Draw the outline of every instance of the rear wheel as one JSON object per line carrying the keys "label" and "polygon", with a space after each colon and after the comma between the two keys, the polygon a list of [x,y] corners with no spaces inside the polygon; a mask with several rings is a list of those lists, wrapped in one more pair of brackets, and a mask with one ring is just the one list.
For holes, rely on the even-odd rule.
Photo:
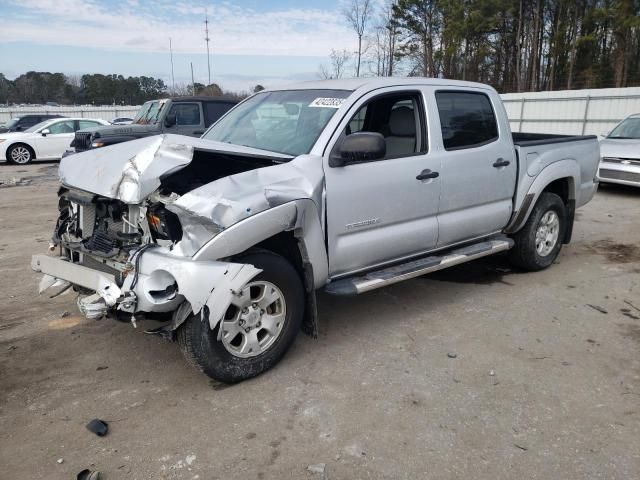
{"label": "rear wheel", "polygon": [[[251,264],[263,271],[243,288],[241,295],[234,299],[216,328],[211,330],[208,321],[202,321],[200,315],[191,315],[178,331],[178,342],[187,360],[211,378],[227,383],[235,383],[255,376],[269,369],[281,359],[293,342],[301,326],[304,312],[304,292],[299,275],[289,262],[277,255],[267,252],[246,255],[236,261]],[[220,341],[218,335],[221,328]]]}
{"label": "rear wheel", "polygon": [[567,219],[566,206],[558,195],[548,192],[543,192],[539,198],[523,228],[513,236],[515,243],[514,247],[510,250],[509,257],[512,264],[529,271],[537,271],[548,267],[555,261],[561,249],[564,236],[567,226]]}
{"label": "rear wheel", "polygon": [[16,144],[9,148],[7,152],[7,159],[10,163],[19,164],[27,164],[32,161],[34,156],[31,148],[26,145],[22,144]]}

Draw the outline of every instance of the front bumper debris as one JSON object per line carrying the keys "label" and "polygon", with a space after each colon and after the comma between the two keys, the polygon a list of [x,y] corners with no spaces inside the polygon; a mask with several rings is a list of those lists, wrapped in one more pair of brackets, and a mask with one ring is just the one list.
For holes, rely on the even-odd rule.
{"label": "front bumper debris", "polygon": [[[218,324],[235,295],[241,294],[243,286],[262,271],[248,264],[213,261],[195,261],[190,258],[173,256],[166,248],[158,247],[141,252],[135,262],[139,270],[128,273],[121,285],[117,283],[114,275],[73,263],[63,257],[36,255],[32,256],[32,269],[59,280],[67,282],[92,293],[79,299],[78,305],[83,314],[89,318],[101,318],[110,310],[118,310],[132,314],[140,312],[173,312],[188,301],[188,313],[202,313],[203,318],[207,318],[212,329]],[[50,286],[55,282],[42,282],[46,286]]]}

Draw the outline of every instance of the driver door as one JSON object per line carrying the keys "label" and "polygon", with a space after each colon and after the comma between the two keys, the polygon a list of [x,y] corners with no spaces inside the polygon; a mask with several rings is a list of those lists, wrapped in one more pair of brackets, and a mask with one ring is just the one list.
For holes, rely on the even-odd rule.
{"label": "driver door", "polygon": [[55,159],[60,158],[64,152],[69,146],[74,136],[74,120],[62,120],[51,124],[47,128],[50,132],[43,136],[40,132],[35,140],[37,152],[38,159]]}
{"label": "driver door", "polygon": [[[440,160],[432,157],[428,151],[427,127],[423,93],[419,90],[396,87],[377,91],[365,96],[352,107],[342,123],[325,159],[326,196],[329,269],[331,276],[343,276],[422,253],[434,248],[438,237],[438,224],[437,219],[440,191],[439,177],[423,178],[425,170],[437,174],[440,168]],[[337,153],[342,138],[359,131],[380,132],[385,138],[387,153],[383,159],[357,163],[351,163],[338,167],[329,167],[328,156]]]}

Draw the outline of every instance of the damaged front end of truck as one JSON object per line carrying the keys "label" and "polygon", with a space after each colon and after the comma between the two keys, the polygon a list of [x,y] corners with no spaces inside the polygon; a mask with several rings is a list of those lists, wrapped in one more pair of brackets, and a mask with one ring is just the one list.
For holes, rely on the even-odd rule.
{"label": "damaged front end of truck", "polygon": [[[323,184],[322,168],[318,159],[306,156],[296,158],[246,147],[171,135],[160,135],[78,154],[63,159],[60,166],[59,214],[48,255],[33,255],[32,268],[44,274],[40,287],[41,292],[50,288],[73,288],[78,294],[78,307],[87,318],[99,318],[112,313],[130,318],[135,325],[136,316],[162,314],[170,320],[165,330],[172,333],[190,315],[199,315],[214,330],[235,298],[241,296],[245,285],[262,271],[253,265],[235,260],[238,254],[272,235],[285,231],[293,232],[300,240],[301,258],[307,261],[305,238],[321,236],[320,209]],[[308,272],[305,279],[313,291],[314,272]]]}

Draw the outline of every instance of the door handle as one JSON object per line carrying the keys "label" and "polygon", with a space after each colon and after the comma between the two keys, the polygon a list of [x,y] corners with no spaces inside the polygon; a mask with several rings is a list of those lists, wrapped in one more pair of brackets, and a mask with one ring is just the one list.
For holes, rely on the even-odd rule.
{"label": "door handle", "polygon": [[505,167],[509,165],[510,165],[510,161],[499,158],[494,164],[493,162],[493,167],[498,168]]}
{"label": "door handle", "polygon": [[195,134],[196,134],[200,135],[204,133],[204,130],[197,130],[192,132]]}
{"label": "door handle", "polygon": [[434,172],[429,169],[425,169],[418,175],[416,177],[417,180],[422,180],[433,179],[439,177],[439,172]]}

